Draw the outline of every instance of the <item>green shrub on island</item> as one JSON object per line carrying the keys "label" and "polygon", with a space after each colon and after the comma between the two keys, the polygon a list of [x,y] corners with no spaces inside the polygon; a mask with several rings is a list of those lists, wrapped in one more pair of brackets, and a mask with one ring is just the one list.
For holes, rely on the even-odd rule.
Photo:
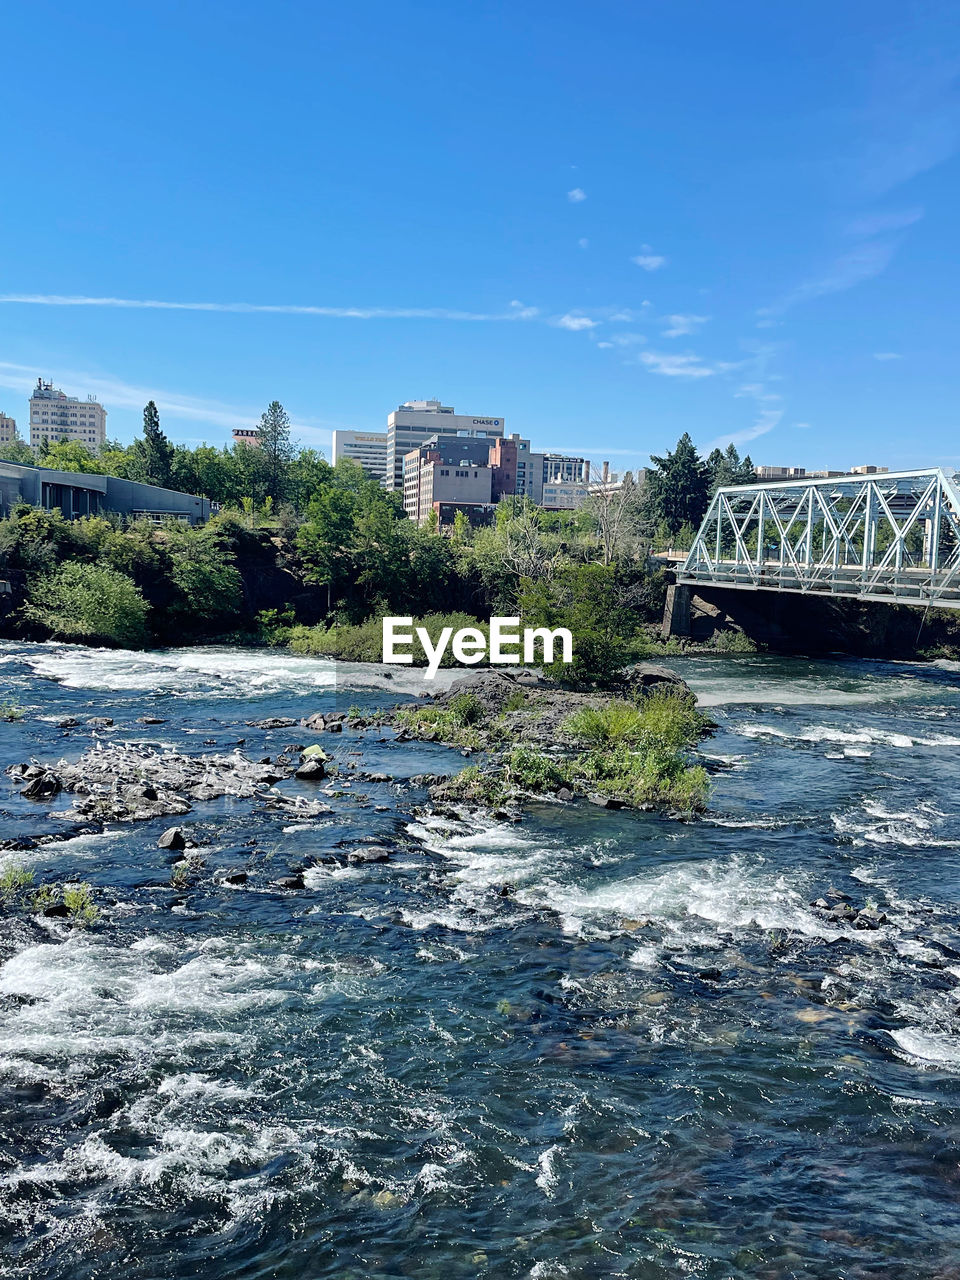
{"label": "green shrub on island", "polygon": [[482,703],[475,695],[465,692],[454,697],[448,704],[441,706],[429,704],[425,706],[399,710],[394,717],[396,725],[422,739],[441,741],[464,748],[479,749],[486,745],[494,725],[489,723],[485,725],[486,733],[482,738],[475,728],[485,721],[485,712]]}
{"label": "green shrub on island", "polygon": [[23,708],[13,701],[0,702],[0,721],[12,722],[22,720],[25,714]]}
{"label": "green shrub on island", "polygon": [[18,864],[8,864],[0,873],[0,907],[9,912],[18,911],[27,914],[41,914],[51,908],[62,907],[73,924],[84,928],[94,924],[98,920],[100,913],[94,899],[92,886],[86,883],[44,884],[34,889],[34,872]]}
{"label": "green shrub on island", "polygon": [[31,590],[29,599],[23,610],[26,619],[47,631],[53,638],[112,644],[129,648],[140,648],[146,643],[149,606],[131,579],[115,570],[101,565],[68,560],[54,571],[38,579]]}

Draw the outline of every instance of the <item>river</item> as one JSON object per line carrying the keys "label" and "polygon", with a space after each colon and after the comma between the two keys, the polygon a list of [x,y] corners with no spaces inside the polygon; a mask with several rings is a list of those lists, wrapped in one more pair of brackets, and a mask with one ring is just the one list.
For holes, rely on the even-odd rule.
{"label": "river", "polygon": [[[206,872],[187,893],[170,888],[170,857],[155,844],[168,820],[113,827],[13,855],[42,879],[84,879],[96,887],[103,917],[87,932],[48,919],[26,940],[7,937],[0,974],[0,1193],[5,1274],[22,1280],[435,1277],[565,1277],[956,1280],[960,1271],[960,667],[741,656],[671,660],[719,725],[703,746],[714,776],[709,812],[696,822],[557,804],[530,805],[521,825],[441,821],[414,813],[426,793],[397,782],[355,783],[330,800],[335,814],[298,821],[238,799],[201,806],[182,821],[205,846]],[[374,707],[418,691],[420,675],[233,648],[139,653],[0,643],[0,695],[24,706],[24,720],[0,726],[0,764],[77,756],[94,738],[90,728],[58,729],[61,717],[112,716],[102,735],[198,752],[242,749],[255,759],[315,738],[302,729],[254,730],[246,721],[346,706]],[[400,778],[459,767],[459,755],[435,744],[396,743],[378,732],[319,738],[342,761]],[[0,776],[0,838],[50,831],[49,805],[28,802]],[[809,903],[832,888],[887,915],[873,932],[830,921]],[[400,846],[390,863],[352,868],[341,854],[371,834]],[[270,882],[304,864],[306,889],[280,892]],[[242,865],[248,884],[228,888],[213,873]],[[308,782],[280,785],[313,796]]]}

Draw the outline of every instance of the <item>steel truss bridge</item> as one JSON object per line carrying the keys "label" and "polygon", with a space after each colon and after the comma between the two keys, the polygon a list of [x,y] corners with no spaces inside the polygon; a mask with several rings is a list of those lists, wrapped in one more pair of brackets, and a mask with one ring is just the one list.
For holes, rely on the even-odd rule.
{"label": "steel truss bridge", "polygon": [[935,469],[758,484],[718,489],[677,578],[677,584],[786,592],[960,609],[960,489],[957,477]]}

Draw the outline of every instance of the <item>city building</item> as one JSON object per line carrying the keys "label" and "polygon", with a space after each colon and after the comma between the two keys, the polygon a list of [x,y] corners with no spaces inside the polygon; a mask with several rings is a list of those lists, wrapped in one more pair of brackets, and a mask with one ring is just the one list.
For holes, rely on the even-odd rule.
{"label": "city building", "polygon": [[259,432],[257,428],[232,428],[232,436],[234,444],[241,443],[251,447],[260,448],[260,443]]}
{"label": "city building", "polygon": [[753,471],[759,480],[775,481],[797,479],[813,479],[836,478],[848,475],[882,474],[888,472],[889,468],[872,465],[863,465],[850,468],[846,471],[829,469],[807,470],[803,467],[755,466]]}
{"label": "city building", "polygon": [[404,508],[409,518],[419,524],[424,524],[435,510],[441,524],[450,524],[457,510],[463,510],[474,523],[483,523],[494,510],[493,486],[495,466],[490,463],[494,453],[499,460],[495,465],[502,472],[505,455],[498,451],[499,442],[466,434],[459,436],[435,436],[406,454],[403,460],[404,490]]}
{"label": "city building", "polygon": [[98,452],[106,440],[106,409],[91,395],[84,401],[67,395],[51,383],[39,379],[30,399],[30,446],[37,447],[45,439],[51,443],[66,441],[80,443],[93,452]]}
{"label": "city building", "polygon": [[754,472],[759,480],[782,480],[804,478],[806,474],[805,469],[801,467],[769,466],[763,465],[754,467]]}
{"label": "city building", "polygon": [[0,444],[12,442],[17,436],[17,426],[14,418],[0,411]]}
{"label": "city building", "polygon": [[131,518],[146,518],[159,522],[171,518],[195,525],[206,520],[210,513],[210,500],[176,491],[114,477],[27,466],[0,460],[0,517],[6,517],[17,504],[22,502],[49,510],[57,508],[68,518],[112,512]]}
{"label": "city building", "polygon": [[404,459],[407,454],[435,436],[455,435],[464,433],[481,436],[500,437],[504,436],[504,419],[499,416],[488,416],[456,414],[453,407],[443,406],[438,400],[417,400],[405,402],[387,416],[386,489],[403,491],[404,479]]}
{"label": "city building", "polygon": [[332,460],[334,465],[343,458],[351,460],[361,466],[368,475],[386,486],[388,437],[386,432],[364,432],[338,429],[332,432]]}

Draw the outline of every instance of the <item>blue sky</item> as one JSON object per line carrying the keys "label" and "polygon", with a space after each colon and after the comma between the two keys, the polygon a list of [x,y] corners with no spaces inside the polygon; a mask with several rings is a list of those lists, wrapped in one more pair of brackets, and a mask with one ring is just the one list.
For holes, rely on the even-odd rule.
{"label": "blue sky", "polygon": [[462,412],[499,416],[536,443],[635,466],[688,430],[702,448],[734,441],[758,462],[819,466],[960,464],[960,259],[956,247],[960,166],[960,7],[906,0],[794,5],[713,0],[463,3],[162,3],[69,5],[36,0],[6,11],[0,119],[0,406],[25,425],[27,390],[38,374],[106,403],[110,435],[132,439],[146,398],[155,398],[172,439],[221,443],[276,397],[288,407],[302,442],[326,449],[331,428],[383,429],[387,412],[406,398],[439,397]]}

